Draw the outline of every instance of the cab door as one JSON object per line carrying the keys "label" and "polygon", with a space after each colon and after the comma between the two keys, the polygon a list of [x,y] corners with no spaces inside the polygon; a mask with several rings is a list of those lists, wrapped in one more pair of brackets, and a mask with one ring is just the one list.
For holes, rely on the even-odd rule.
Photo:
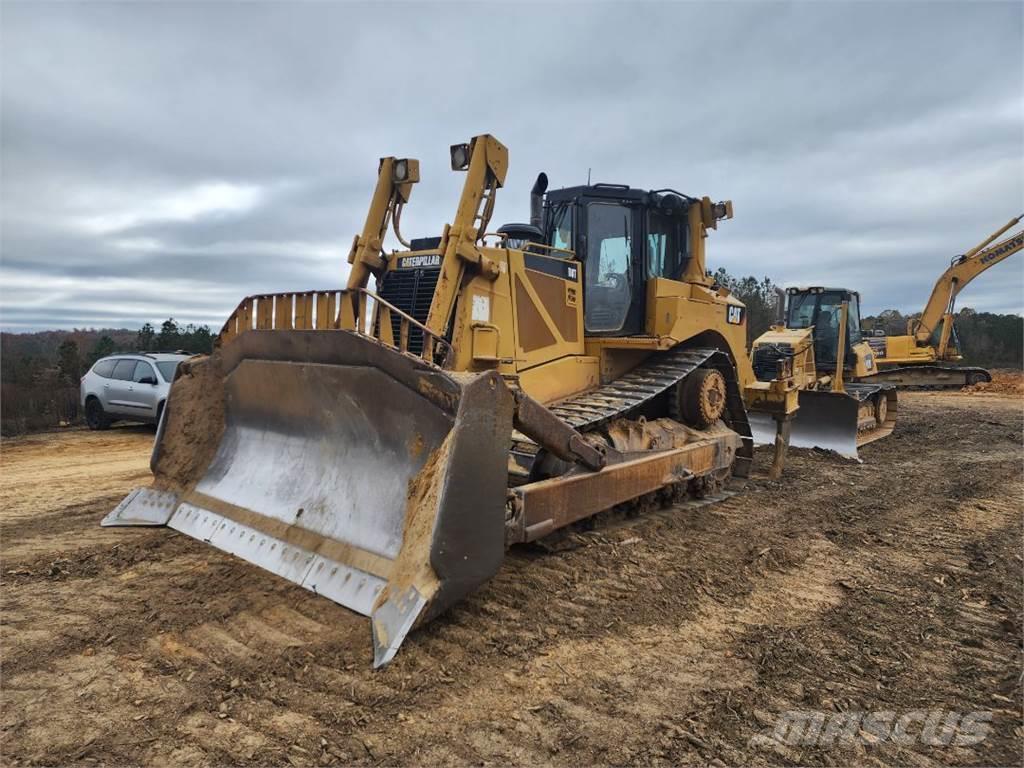
{"label": "cab door", "polygon": [[591,200],[585,204],[585,232],[584,286],[585,330],[590,335],[637,335],[643,331],[645,284],[643,267],[634,256],[640,222],[639,212],[632,206],[620,201]]}

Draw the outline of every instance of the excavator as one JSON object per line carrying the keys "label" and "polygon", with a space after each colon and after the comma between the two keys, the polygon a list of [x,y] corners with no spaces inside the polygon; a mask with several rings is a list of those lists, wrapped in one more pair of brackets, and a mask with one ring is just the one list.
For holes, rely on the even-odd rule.
{"label": "excavator", "polygon": [[[895,384],[874,380],[877,367],[874,351],[862,336],[858,294],[847,289],[822,287],[778,289],[776,323],[753,342],[751,350],[752,366],[758,381],[770,382],[781,376],[780,364],[785,364],[797,391],[798,408],[789,417],[787,444],[796,447],[832,450],[842,456],[857,459],[859,447],[892,434],[896,423],[898,398]],[[772,443],[779,432],[779,418],[774,423],[767,409],[752,409],[749,417],[755,444]]]}
{"label": "excavator", "polygon": [[957,388],[991,380],[991,374],[984,368],[955,365],[962,359],[954,325],[955,303],[958,294],[978,275],[1024,248],[1024,230],[991,244],[1023,219],[1023,214],[1012,219],[972,249],[952,259],[950,266],[940,275],[920,317],[908,319],[907,335],[885,336],[884,331],[877,330],[867,339],[876,353],[877,370],[872,376],[873,380],[891,382],[903,387],[940,388]]}
{"label": "excavator", "polygon": [[[364,227],[351,244],[347,288],[249,296],[242,300],[219,332],[213,353],[181,364],[156,435],[151,461],[154,483],[131,492],[103,521],[103,525],[165,525],[228,552],[371,618],[375,667],[390,662],[410,631],[442,613],[497,573],[507,546],[533,541],[606,510],[720,497],[751,470],[752,440],[744,397],[779,423],[776,457],[798,403],[793,371],[781,363],[783,376],[759,382],[745,353],[746,308],[708,275],[705,240],[732,212],[732,202],[610,183],[550,190],[542,173],[531,191],[529,222],[489,230],[497,193],[507,176],[508,149],[487,133],[450,147],[451,168],[466,175],[454,217],[437,236],[405,240],[399,222],[421,173],[415,158],[383,157]],[[389,251],[384,244],[391,231],[403,248]]]}

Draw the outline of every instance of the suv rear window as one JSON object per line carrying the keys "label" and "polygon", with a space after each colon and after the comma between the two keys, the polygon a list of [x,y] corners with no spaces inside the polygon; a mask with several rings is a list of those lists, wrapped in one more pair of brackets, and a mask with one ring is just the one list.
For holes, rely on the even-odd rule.
{"label": "suv rear window", "polygon": [[133,360],[123,359],[117,361],[113,371],[112,378],[121,380],[132,381],[137,361]]}
{"label": "suv rear window", "polygon": [[92,369],[95,374],[103,377],[110,378],[115,365],[117,361],[111,359],[109,360],[103,360],[96,363]]}

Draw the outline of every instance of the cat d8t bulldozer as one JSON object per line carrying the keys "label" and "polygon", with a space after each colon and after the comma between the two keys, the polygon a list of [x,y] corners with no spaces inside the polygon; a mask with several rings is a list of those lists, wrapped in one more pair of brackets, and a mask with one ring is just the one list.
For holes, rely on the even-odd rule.
{"label": "cat d8t bulldozer", "polygon": [[[347,288],[246,297],[222,327],[213,354],[181,365],[159,428],[152,460],[155,484],[132,492],[103,522],[107,525],[168,525],[371,617],[376,666],[389,662],[410,630],[440,613],[494,575],[510,544],[530,541],[614,506],[716,495],[731,477],[748,475],[753,447],[741,387],[755,381],[745,349],[746,308],[706,274],[705,238],[733,213],[731,204],[675,192],[598,183],[549,191],[542,173],[532,191],[529,222],[488,229],[508,165],[508,150],[491,135],[451,147],[451,167],[467,175],[453,221],[434,238],[403,239],[400,216],[420,175],[417,160],[387,157],[380,161],[377,184],[362,233],[352,243]],[[391,229],[404,249],[388,252],[383,244]]]}
{"label": "cat d8t bulldozer", "polygon": [[[893,433],[897,415],[897,393],[895,385],[869,378],[878,371],[873,349],[861,334],[858,293],[847,289],[819,287],[789,288],[778,296],[779,317],[772,327],[752,343],[751,357],[755,376],[767,386],[781,377],[787,377],[796,387],[799,408],[784,426],[786,444],[798,447],[832,450],[848,458],[857,458],[859,447]],[[753,408],[750,417],[755,444],[778,441],[779,423],[771,421],[766,412]]]}

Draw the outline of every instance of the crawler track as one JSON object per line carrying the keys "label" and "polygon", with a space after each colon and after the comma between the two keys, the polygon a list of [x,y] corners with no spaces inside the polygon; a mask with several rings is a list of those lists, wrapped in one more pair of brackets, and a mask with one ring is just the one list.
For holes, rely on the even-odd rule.
{"label": "crawler track", "polygon": [[[744,446],[736,460],[735,475],[745,478],[749,473],[753,442],[733,364],[725,353],[713,348],[680,347],[669,351],[655,354],[627,374],[592,391],[568,398],[550,406],[550,410],[577,430],[584,432],[595,430],[617,418],[632,418],[655,405],[657,400],[699,367],[708,366],[722,371],[727,383],[726,424],[744,438]],[[538,447],[521,433],[514,432],[512,458],[527,474]]]}
{"label": "crawler track", "polygon": [[865,382],[877,381],[889,383],[903,390],[916,390],[921,391],[951,389],[958,389],[969,384],[991,381],[991,373],[986,369],[979,367],[970,367],[935,365],[915,365],[880,369],[878,374],[869,378]]}

